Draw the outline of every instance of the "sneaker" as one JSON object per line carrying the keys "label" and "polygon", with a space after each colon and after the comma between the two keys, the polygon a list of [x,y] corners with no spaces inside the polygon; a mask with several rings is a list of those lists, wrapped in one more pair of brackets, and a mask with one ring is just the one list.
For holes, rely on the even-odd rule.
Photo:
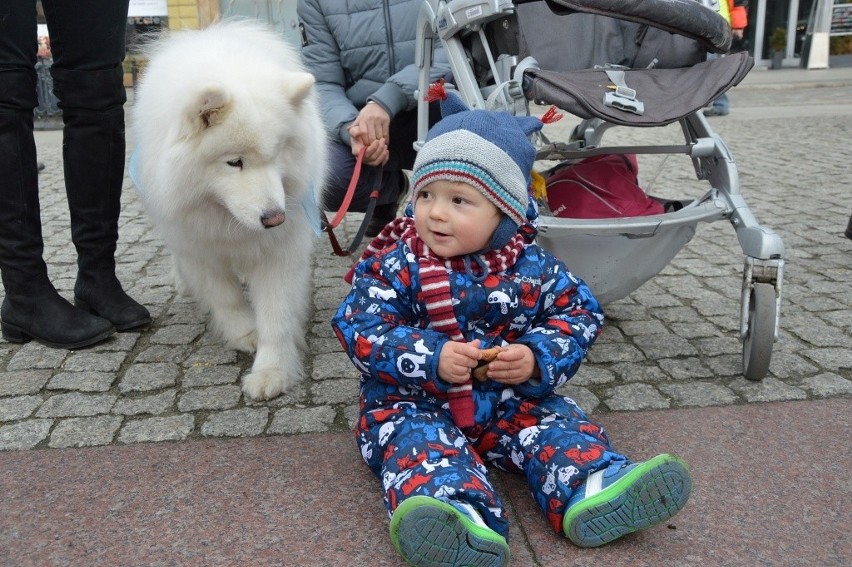
{"label": "sneaker", "polygon": [[570,499],[563,521],[563,532],[573,543],[581,547],[597,547],[632,532],[652,527],[676,515],[686,504],[692,488],[692,480],[685,462],[678,458],[667,454],[661,454],[645,462],[630,464],[618,463],[591,474]]}
{"label": "sneaker", "polygon": [[729,114],[729,112],[720,110],[714,107],[710,107],[703,110],[704,116],[710,117],[721,116],[725,116]]}
{"label": "sneaker", "polygon": [[448,566],[501,567],[508,565],[510,552],[506,539],[486,525],[479,513],[471,505],[457,501],[447,502],[430,497],[417,495],[404,500],[396,509],[391,519],[390,534],[395,548],[408,563],[416,567]]}

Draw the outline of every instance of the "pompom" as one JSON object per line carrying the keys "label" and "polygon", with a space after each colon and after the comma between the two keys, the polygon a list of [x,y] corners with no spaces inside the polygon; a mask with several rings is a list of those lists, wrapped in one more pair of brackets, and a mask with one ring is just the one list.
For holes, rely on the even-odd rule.
{"label": "pompom", "polygon": [[448,95],[444,87],[445,80],[442,78],[429,86],[423,100],[427,102],[442,101],[447,100]]}

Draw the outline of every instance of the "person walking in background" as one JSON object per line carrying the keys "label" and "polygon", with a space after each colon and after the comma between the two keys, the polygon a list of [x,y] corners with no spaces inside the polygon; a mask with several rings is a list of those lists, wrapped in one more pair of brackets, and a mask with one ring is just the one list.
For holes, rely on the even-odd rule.
{"label": "person walking in background", "polygon": [[[326,129],[329,136],[329,176],[324,193],[324,210],[337,210],[343,201],[360,150],[365,147],[364,167],[349,210],[363,212],[368,206],[370,194],[381,177],[380,193],[366,235],[374,236],[395,217],[401,200],[407,192],[407,179],[403,171],[412,167],[416,153],[412,145],[417,136],[417,111],[414,93],[417,88],[419,71],[415,63],[416,28],[421,0],[366,0],[356,4],[331,0],[299,0],[297,5],[303,62],[315,77]],[[449,74],[450,69],[442,48],[437,47],[431,76],[433,80]],[[436,109],[431,112],[430,124],[439,117]]]}
{"label": "person walking in background", "polygon": [[74,290],[75,307],[60,295],[50,281],[43,255],[36,149],[33,133],[33,111],[38,105],[36,88],[37,16],[35,0],[0,0],[0,269],[5,293],[0,314],[3,338],[19,344],[33,339],[50,347],[77,348],[98,343],[118,330],[129,330],[150,323],[150,312],[126,294],[115,274],[115,255],[125,159],[123,61],[128,0],[41,0],[51,40],[53,88],[64,120],[63,141],[64,178],[70,213],[72,240],[76,248],[78,269]]}
{"label": "person walking in background", "polygon": [[[746,47],[744,36],[744,30],[747,26],[748,22],[748,0],[719,0],[719,13],[724,16],[730,25],[732,30],[733,39],[730,52],[732,53],[744,50]],[[711,106],[703,111],[704,115],[709,117],[716,116],[724,116],[729,114],[730,110],[730,101],[727,93],[723,93],[714,100]]]}

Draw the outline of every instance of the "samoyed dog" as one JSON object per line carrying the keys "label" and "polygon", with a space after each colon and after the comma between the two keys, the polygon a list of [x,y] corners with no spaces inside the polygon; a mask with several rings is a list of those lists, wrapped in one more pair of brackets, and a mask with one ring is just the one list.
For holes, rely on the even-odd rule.
{"label": "samoyed dog", "polygon": [[304,378],[305,331],[311,298],[311,257],[319,232],[319,193],[324,183],[326,161],[325,136],[318,109],[313,76],[303,69],[297,52],[275,33],[259,24],[241,21],[222,21],[203,30],[176,32],[152,43],[132,112],[136,146],[130,167],[142,201],[173,258],[177,291],[193,296],[210,314],[212,324],[231,348],[255,354],[252,369],[243,379],[243,394],[254,400],[271,399]]}

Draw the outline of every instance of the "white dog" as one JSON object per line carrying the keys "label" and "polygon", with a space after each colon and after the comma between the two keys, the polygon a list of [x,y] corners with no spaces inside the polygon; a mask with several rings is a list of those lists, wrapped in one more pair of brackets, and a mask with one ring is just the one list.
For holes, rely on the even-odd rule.
{"label": "white dog", "polygon": [[254,23],[225,21],[203,30],[176,32],[153,43],[133,108],[133,125],[137,147],[131,165],[139,194],[174,259],[177,290],[191,294],[209,310],[214,327],[232,348],[256,353],[251,372],[243,378],[243,392],[252,399],[270,399],[304,378],[302,361],[311,292],[311,260],[319,222],[317,205],[324,180],[326,161],[325,136],[313,87],[314,77],[303,70],[297,52],[272,31]]}

